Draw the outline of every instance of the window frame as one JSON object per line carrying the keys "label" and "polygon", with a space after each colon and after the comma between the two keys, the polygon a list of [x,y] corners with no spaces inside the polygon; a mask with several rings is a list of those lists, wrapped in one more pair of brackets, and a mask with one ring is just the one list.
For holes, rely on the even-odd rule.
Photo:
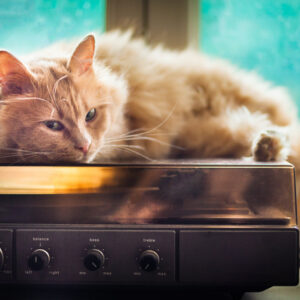
{"label": "window frame", "polygon": [[162,44],[173,49],[182,49],[187,47],[198,48],[199,44],[198,38],[199,36],[199,12],[200,0],[121,0],[107,0],[106,11],[106,31],[120,28],[124,29],[133,28],[135,36],[143,36],[151,45]]}

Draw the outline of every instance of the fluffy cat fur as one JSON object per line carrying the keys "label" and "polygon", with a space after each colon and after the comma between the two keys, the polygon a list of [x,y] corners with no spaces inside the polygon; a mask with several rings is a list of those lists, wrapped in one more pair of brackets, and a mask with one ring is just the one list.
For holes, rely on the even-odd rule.
{"label": "fluffy cat fur", "polygon": [[[6,51],[0,51],[0,146],[0,162],[16,162],[51,163],[59,161],[84,162],[90,163],[124,159],[154,159],[170,157],[216,158],[220,157],[233,158],[252,157],[260,161],[288,160],[299,166],[299,145],[297,113],[294,105],[285,90],[271,85],[254,74],[240,70],[221,60],[213,59],[198,52],[189,50],[179,52],[167,50],[162,47],[151,48],[140,39],[132,39],[130,32],[123,33],[116,31],[97,37],[97,47],[93,35],[89,35],[76,47],[71,43],[60,43],[33,55],[22,62]],[[46,126],[46,121],[59,121],[63,128],[59,130],[54,130]],[[92,108],[96,109],[95,117],[91,121],[86,121],[87,114]]]}

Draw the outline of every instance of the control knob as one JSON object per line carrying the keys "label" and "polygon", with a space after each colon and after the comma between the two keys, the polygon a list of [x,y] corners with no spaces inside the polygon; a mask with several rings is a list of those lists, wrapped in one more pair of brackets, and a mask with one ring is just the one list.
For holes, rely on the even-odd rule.
{"label": "control knob", "polygon": [[0,271],[2,269],[4,262],[4,255],[2,250],[0,247]]}
{"label": "control knob", "polygon": [[102,251],[101,251],[97,249],[91,249],[89,250],[88,250],[87,254],[84,259],[84,264],[87,269],[91,271],[95,271],[99,269],[103,265],[105,261],[105,257]]}
{"label": "control knob", "polygon": [[144,250],[146,251],[142,252],[139,258],[139,264],[142,269],[143,270],[147,272],[155,271],[158,267],[160,260],[160,258],[158,254],[153,250]]}
{"label": "control knob", "polygon": [[33,271],[39,271],[43,269],[49,265],[50,261],[50,256],[48,252],[46,250],[42,249],[37,249],[33,251],[28,260],[28,267]]}

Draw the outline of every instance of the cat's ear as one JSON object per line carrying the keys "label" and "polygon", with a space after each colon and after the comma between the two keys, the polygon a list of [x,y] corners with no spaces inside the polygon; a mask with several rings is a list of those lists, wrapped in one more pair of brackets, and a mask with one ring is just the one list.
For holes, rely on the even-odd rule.
{"label": "cat's ear", "polygon": [[24,65],[16,58],[11,54],[9,52],[0,50],[0,82],[1,92],[3,95],[14,94],[21,94],[26,93],[31,91],[33,87],[33,77]]}
{"label": "cat's ear", "polygon": [[94,54],[95,50],[95,39],[93,35],[88,35],[86,38],[81,41],[73,53],[70,60],[68,64],[68,67],[71,72],[72,73],[79,76],[83,74],[89,70],[92,67]]}

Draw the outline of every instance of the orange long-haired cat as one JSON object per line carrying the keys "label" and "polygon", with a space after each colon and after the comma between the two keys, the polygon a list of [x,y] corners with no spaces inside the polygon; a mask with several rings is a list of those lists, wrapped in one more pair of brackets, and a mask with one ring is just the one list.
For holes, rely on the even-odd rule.
{"label": "orange long-haired cat", "polygon": [[141,40],[132,38],[129,32],[123,33],[116,31],[98,37],[96,47],[94,35],[89,35],[74,48],[71,43],[61,43],[48,48],[22,62],[7,51],[0,51],[0,162],[31,162],[35,163],[64,161],[89,163],[132,158],[153,159],[169,157],[192,157],[196,158],[229,157],[233,158],[252,157],[259,161],[288,160],[297,165],[299,160],[297,156],[300,142],[296,110],[284,89],[272,86],[254,74],[237,69],[223,61],[210,58],[198,52],[189,50],[178,52],[166,50],[161,47],[150,48]]}

